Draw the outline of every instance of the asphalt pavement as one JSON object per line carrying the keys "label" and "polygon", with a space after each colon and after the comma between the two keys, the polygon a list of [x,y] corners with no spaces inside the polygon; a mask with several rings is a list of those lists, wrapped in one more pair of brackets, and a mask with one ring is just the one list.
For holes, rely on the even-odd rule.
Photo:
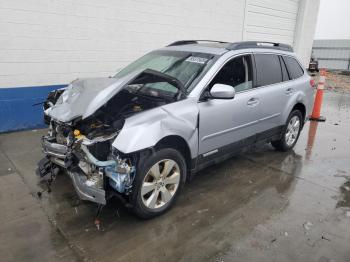
{"label": "asphalt pavement", "polygon": [[65,174],[59,175],[52,188],[52,193],[44,192],[39,199],[37,192],[45,189],[46,185],[39,182],[35,174],[36,163],[42,158],[40,138],[47,130],[33,130],[0,135],[0,261],[191,261],[315,261],[319,262],[334,261],[350,261],[350,95],[339,92],[325,92],[322,113],[327,119],[326,123],[307,122],[295,149],[286,153],[277,152],[268,144],[201,171],[192,181],[187,183],[174,208],[163,216],[147,221],[138,219],[117,201],[111,201],[103,210],[100,218],[102,223],[98,230],[93,222],[97,205],[78,200],[70,180]]}

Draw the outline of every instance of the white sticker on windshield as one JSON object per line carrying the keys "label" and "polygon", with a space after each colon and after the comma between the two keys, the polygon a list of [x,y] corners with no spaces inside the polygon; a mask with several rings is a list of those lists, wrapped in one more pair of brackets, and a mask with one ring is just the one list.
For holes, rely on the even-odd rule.
{"label": "white sticker on windshield", "polygon": [[191,56],[189,57],[184,61],[189,62],[203,64],[207,62],[208,59],[200,57],[197,57]]}

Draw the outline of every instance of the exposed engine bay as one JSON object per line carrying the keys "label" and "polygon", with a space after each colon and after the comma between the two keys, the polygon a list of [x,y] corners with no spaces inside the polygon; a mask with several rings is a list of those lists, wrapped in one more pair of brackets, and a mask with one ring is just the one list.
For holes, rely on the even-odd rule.
{"label": "exposed engine bay", "polygon": [[104,106],[97,111],[94,115],[79,123],[78,122],[76,127],[84,133],[90,139],[100,135],[116,131],[121,129],[123,125],[124,119],[136,113],[166,104],[165,100],[156,98],[156,97],[145,96],[134,94],[126,90],[122,90],[120,93],[113,98]]}
{"label": "exposed engine bay", "polygon": [[[101,136],[105,136],[117,132],[121,129],[126,118],[134,114],[166,104],[166,101],[152,97],[143,96],[132,93],[126,90],[123,90],[105,105],[99,109],[96,113],[84,120],[73,121],[73,127],[81,132],[86,138],[91,139]],[[65,136],[67,136],[67,130],[63,129],[63,133],[65,130]]]}
{"label": "exposed engine bay", "polygon": [[[84,119],[78,117],[69,122],[62,122],[45,113],[45,121],[49,126],[49,133],[42,138],[42,147],[46,157],[39,164],[37,172],[43,179],[54,176],[62,169],[68,173],[80,198],[104,205],[107,198],[117,193],[125,196],[129,195],[132,189],[132,183],[135,176],[138,154],[125,155],[112,147],[112,143],[123,127],[126,118],[143,111],[164,105],[175,100],[174,96],[162,91],[148,89],[145,93],[139,91],[145,83],[140,83],[140,79],[136,78],[133,83],[126,86],[91,115]],[[45,112],[49,112],[64,94],[65,90],[58,90],[50,93],[44,105]]]}

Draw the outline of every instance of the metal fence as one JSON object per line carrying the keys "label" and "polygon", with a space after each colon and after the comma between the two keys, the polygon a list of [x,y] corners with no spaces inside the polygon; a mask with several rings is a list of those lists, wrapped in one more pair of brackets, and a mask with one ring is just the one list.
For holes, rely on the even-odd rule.
{"label": "metal fence", "polygon": [[313,45],[312,51],[314,57],[318,59],[319,64],[319,68],[323,68],[335,70],[350,70],[350,39],[334,39],[330,40],[314,40]]}

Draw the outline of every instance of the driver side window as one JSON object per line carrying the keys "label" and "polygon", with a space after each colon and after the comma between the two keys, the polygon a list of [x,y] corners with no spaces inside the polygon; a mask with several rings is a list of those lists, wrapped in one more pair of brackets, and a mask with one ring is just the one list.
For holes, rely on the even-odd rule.
{"label": "driver side window", "polygon": [[235,88],[236,92],[244,91],[253,88],[252,79],[253,79],[252,74],[252,63],[250,55],[246,55],[234,58],[225,64],[217,74],[211,82],[209,86],[211,88],[215,84],[224,84],[229,85]]}

